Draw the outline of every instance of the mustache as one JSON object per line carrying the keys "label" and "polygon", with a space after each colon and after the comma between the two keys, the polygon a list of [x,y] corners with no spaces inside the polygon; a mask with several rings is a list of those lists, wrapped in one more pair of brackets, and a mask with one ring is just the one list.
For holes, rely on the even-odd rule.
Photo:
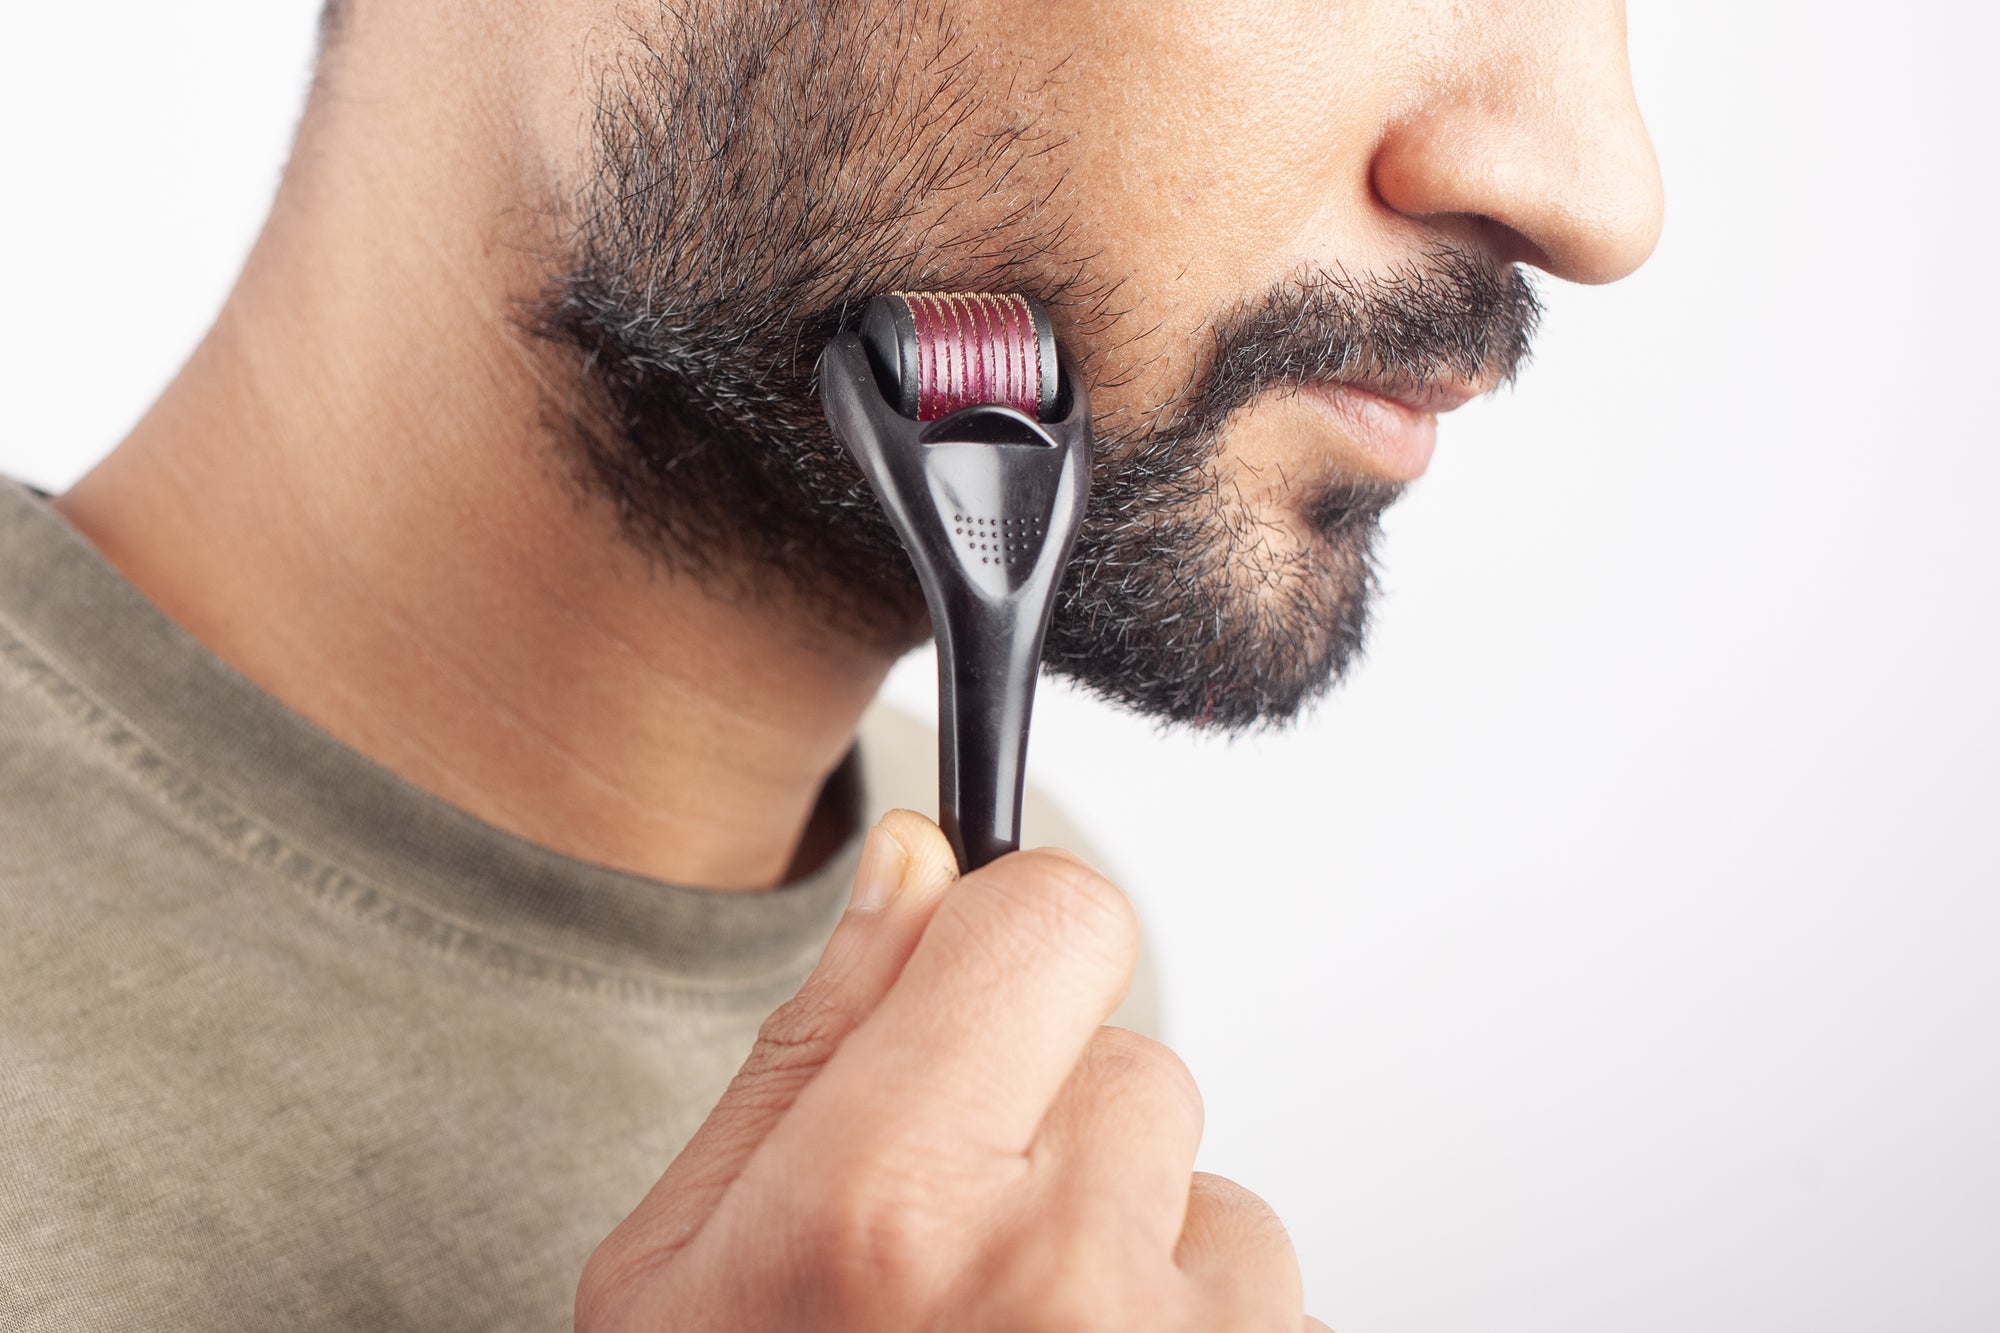
{"label": "mustache", "polygon": [[1352,383],[1392,397],[1446,381],[1489,388],[1511,383],[1528,361],[1543,307],[1526,271],[1456,247],[1439,247],[1384,272],[1358,276],[1341,269],[1317,269],[1273,287],[1219,318],[1213,325],[1209,350],[1189,387],[1178,396],[1181,429],[1214,429],[1231,413],[1268,392],[1330,382]]}

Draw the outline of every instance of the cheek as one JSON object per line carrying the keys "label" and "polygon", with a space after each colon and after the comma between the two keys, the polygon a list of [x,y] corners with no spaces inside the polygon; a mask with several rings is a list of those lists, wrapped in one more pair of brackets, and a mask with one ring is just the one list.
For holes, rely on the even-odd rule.
{"label": "cheek", "polygon": [[[1018,65],[1018,112],[1071,139],[1060,155],[1079,226],[1089,229],[1094,250],[1132,280],[1260,287],[1272,256],[1296,257],[1300,240],[1330,201],[1365,191],[1366,151],[1381,109],[1367,71],[1380,65],[1350,31],[1354,8],[1312,0],[1159,0],[1000,6],[993,0],[976,0],[965,11],[966,31],[997,59]],[[1033,71],[1055,71],[1038,87]]]}
{"label": "cheek", "polygon": [[1120,334],[1139,326],[1154,330],[1131,360],[1158,359],[1131,386],[1135,401],[1175,388],[1187,365],[1176,353],[1219,311],[1297,272],[1306,261],[1326,259],[1329,215],[1363,224],[1370,209],[1368,163],[1387,97],[1381,16],[1367,17],[1364,6],[1315,0],[1130,0],[1027,5],[965,0],[952,11],[984,63],[990,86],[1013,87],[1009,112],[1065,141],[1043,160],[1063,173],[1058,198],[1073,223],[1070,251],[1090,257],[1094,274],[1121,284],[1114,307],[1135,311]]}

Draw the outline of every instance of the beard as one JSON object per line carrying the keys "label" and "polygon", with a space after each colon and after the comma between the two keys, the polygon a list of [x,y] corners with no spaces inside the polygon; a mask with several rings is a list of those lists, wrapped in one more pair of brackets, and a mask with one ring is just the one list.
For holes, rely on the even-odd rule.
{"label": "beard", "polygon": [[[546,408],[570,476],[614,507],[625,538],[662,563],[742,596],[768,598],[848,639],[901,650],[923,636],[923,599],[908,558],[862,477],[823,419],[813,380],[818,351],[879,291],[1017,291],[1041,300],[1093,386],[1125,384],[1162,357],[1124,329],[1156,323],[1118,305],[1119,283],[1097,273],[1072,224],[1061,163],[1066,140],[1002,107],[941,5],[828,0],[691,1],[629,36],[598,77],[592,156],[581,189],[559,211],[564,237],[524,327],[567,354],[572,370]],[[1440,377],[1509,379],[1525,357],[1539,307],[1524,274],[1467,251],[1442,246],[1383,275],[1310,271],[1213,316],[1166,399],[1097,413],[1090,502],[1047,637],[1045,665],[1100,695],[1166,722],[1230,731],[1292,720],[1339,679],[1360,653],[1368,624],[1380,517],[1402,487],[1354,477],[1288,497],[1303,526],[1261,514],[1228,482],[1227,429],[1231,416],[1262,396],[1329,379],[1418,386]]]}

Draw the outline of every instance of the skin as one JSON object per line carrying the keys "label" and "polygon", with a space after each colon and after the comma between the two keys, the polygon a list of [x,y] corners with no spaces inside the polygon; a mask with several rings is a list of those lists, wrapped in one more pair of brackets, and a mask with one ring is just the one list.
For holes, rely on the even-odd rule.
{"label": "skin", "polygon": [[[564,486],[541,406],[574,390],[574,371],[521,333],[514,315],[545,283],[555,207],[589,166],[589,70],[619,43],[621,9],[609,1],[352,0],[266,228],[215,328],[142,423],[57,505],[143,591],[221,658],[339,739],[487,822],[576,857],[688,884],[753,891],[815,866],[841,837],[817,802],[895,652],[793,612],[782,589],[744,597],[758,577],[694,578],[621,541],[610,506]],[[1301,1328],[1295,1263],[1263,1206],[1236,1188],[1190,1176],[1199,1102],[1170,1053],[1098,1028],[1130,974],[1129,910],[1115,889],[1056,854],[1026,854],[952,889],[934,828],[900,816],[875,868],[904,885],[891,904],[851,914],[804,998],[781,1013],[718,1116],[584,1275],[578,1326],[621,1329],[698,1307],[707,1328],[898,1327]],[[1382,272],[1445,241],[1579,282],[1610,282],[1645,260],[1661,226],[1661,185],[1626,72],[1622,7],[1613,0],[1179,0],[1025,5],[963,0],[950,8],[988,87],[1013,86],[1003,104],[1063,134],[1061,191],[1076,245],[1128,314],[1112,332],[1064,331],[1093,369],[1120,369],[1096,396],[1106,412],[1138,411],[1184,381],[1202,329],[1231,304],[1307,267]],[[1372,451],[1305,393],[1262,398],[1236,415],[1220,465],[1279,543],[1307,540],[1296,495],[1339,476],[1408,481],[1422,460]],[[805,1260],[774,1271],[765,1237],[784,1237]],[[882,1223],[851,1242],[833,1221],[857,1210]],[[954,1182],[916,1198],[878,1189],[914,1178]],[[968,1125],[967,1108],[998,1092],[994,1119]],[[937,1080],[905,1087],[894,1072],[920,1066]],[[962,1218],[1000,1218],[962,1243]]]}
{"label": "skin", "polygon": [[1016,853],[955,884],[950,850],[932,824],[898,811],[871,833],[852,905],[802,992],[775,1014],[715,1112],[645,1200],[592,1257],[579,1284],[576,1328],[591,1333],[671,1327],[695,1331],[811,1329],[842,1333],[1082,1331],[1296,1333],[1326,1327],[1303,1314],[1299,1265],[1281,1223],[1258,1197],[1225,1180],[1191,1171],[1202,1123],[1201,1097],[1186,1067],[1155,1041],[1102,1024],[1129,986],[1138,948],[1138,923],[1124,894],[1073,857],[1051,850]]}

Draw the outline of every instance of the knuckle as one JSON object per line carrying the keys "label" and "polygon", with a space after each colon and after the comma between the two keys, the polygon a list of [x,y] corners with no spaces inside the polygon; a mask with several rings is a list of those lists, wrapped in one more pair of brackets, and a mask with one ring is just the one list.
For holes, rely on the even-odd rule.
{"label": "knuckle", "polygon": [[1138,916],[1128,898],[1116,885],[1070,853],[1045,849],[1011,856],[987,870],[989,892],[1009,909],[1011,924],[1030,933],[1036,945],[1083,952],[1094,961],[1128,970],[1136,964],[1140,943]]}
{"label": "knuckle", "polygon": [[856,1025],[856,1016],[824,996],[807,991],[784,1003],[765,1021],[743,1069],[744,1077],[780,1079],[787,1075],[810,1074],[825,1065]]}
{"label": "knuckle", "polygon": [[574,1325],[579,1331],[601,1326],[608,1320],[612,1279],[606,1272],[609,1262],[604,1256],[604,1249],[601,1245],[587,1260],[579,1278],[575,1294]]}
{"label": "knuckle", "polygon": [[1129,1322],[1135,1313],[1127,1293],[1111,1282],[1080,1270],[1078,1266],[1069,1265],[1058,1268],[1046,1277],[1046,1288],[1026,1325],[1040,1333],[1106,1333],[1142,1325]]}
{"label": "knuckle", "polygon": [[810,1274],[818,1308],[851,1319],[880,1318],[890,1311],[909,1307],[943,1268],[939,1246],[947,1230],[944,1217],[920,1191],[909,1188],[893,1173],[858,1163],[851,1169],[832,1172],[801,1184],[798,1215],[791,1232],[796,1271]]}
{"label": "knuckle", "polygon": [[1288,1231],[1271,1205],[1252,1191],[1223,1177],[1198,1172],[1194,1175],[1190,1198],[1190,1216],[1199,1213],[1212,1236],[1225,1237],[1233,1248],[1248,1250],[1268,1249],[1293,1254],[1293,1245]]}
{"label": "knuckle", "polygon": [[1203,1100],[1197,1080],[1183,1059],[1166,1044],[1127,1029],[1107,1025],[1099,1029],[1086,1054],[1086,1059],[1103,1071],[1107,1082],[1122,1090],[1115,1095],[1140,1095],[1179,1104],[1198,1121],[1203,1115]]}
{"label": "knuckle", "polygon": [[1277,1214],[1266,1201],[1249,1189],[1225,1177],[1197,1171],[1193,1177],[1192,1192],[1201,1204],[1217,1213],[1250,1222],[1277,1222]]}
{"label": "knuckle", "polygon": [[1075,1236],[1059,1232],[1027,1240],[1015,1249],[994,1288],[997,1304],[1009,1311],[1005,1326],[1013,1333],[1108,1333],[1170,1327],[1167,1299],[1172,1289],[1154,1264],[1099,1244],[1080,1250]]}
{"label": "knuckle", "polygon": [[579,1331],[611,1328],[616,1326],[623,1311],[631,1304],[634,1294],[655,1266],[651,1255],[622,1243],[619,1234],[615,1233],[596,1248],[587,1260],[579,1277],[574,1300],[574,1327]]}

